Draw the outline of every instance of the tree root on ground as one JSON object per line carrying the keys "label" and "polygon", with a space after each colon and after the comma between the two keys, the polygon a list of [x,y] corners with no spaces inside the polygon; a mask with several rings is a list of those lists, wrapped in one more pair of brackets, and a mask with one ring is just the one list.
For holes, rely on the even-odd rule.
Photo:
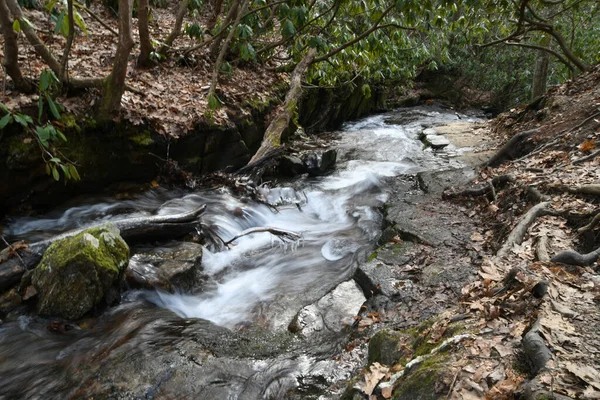
{"label": "tree root on ground", "polygon": [[600,221],[600,213],[599,213],[594,216],[594,217],[587,225],[583,226],[576,231],[580,234],[581,234],[585,232],[593,230],[598,224]]}
{"label": "tree root on ground", "polygon": [[446,199],[462,197],[473,197],[480,196],[486,194],[490,194],[495,198],[495,192],[496,188],[501,187],[506,184],[515,182],[515,178],[511,175],[501,175],[493,178],[491,182],[487,182],[474,187],[458,191],[447,190],[442,194],[442,198]]}
{"label": "tree root on ground", "polygon": [[581,254],[574,250],[569,250],[563,251],[559,253],[552,257],[550,261],[569,265],[584,266],[590,265],[596,261],[600,256],[600,248],[586,254]]}
{"label": "tree root on ground", "polygon": [[497,256],[502,257],[508,255],[514,244],[521,244],[528,229],[537,218],[552,213],[552,212],[548,207],[551,202],[542,202],[531,208],[523,217],[510,233],[507,239],[497,253]]}
{"label": "tree root on ground", "polygon": [[537,260],[545,262],[550,261],[550,257],[548,251],[548,236],[544,235],[540,237],[539,238],[536,247],[535,251]]}
{"label": "tree root on ground", "polygon": [[571,186],[560,184],[549,185],[549,189],[558,192],[576,194],[589,195],[596,196],[600,196],[600,184],[591,184]]}
{"label": "tree root on ground", "polygon": [[528,131],[521,132],[515,135],[494,155],[487,161],[481,165],[484,167],[494,167],[498,166],[504,162],[516,158],[520,151],[519,147],[523,142],[537,132],[540,128],[536,128]]}
{"label": "tree root on ground", "polygon": [[523,351],[531,363],[531,371],[533,375],[537,375],[545,366],[548,361],[552,358],[551,352],[539,332],[539,320],[532,325],[532,327],[522,339]]}

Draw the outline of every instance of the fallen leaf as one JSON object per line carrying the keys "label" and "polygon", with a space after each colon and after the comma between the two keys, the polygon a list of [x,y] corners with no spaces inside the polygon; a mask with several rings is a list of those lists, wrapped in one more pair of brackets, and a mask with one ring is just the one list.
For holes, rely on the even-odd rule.
{"label": "fallen leaf", "polygon": [[586,140],[588,141],[584,141],[580,146],[579,150],[582,152],[587,152],[595,148],[596,147],[595,142],[594,140]]}
{"label": "fallen leaf", "polygon": [[373,392],[375,388],[383,377],[389,372],[389,368],[375,361],[370,367],[370,371],[365,374],[365,382],[360,385],[361,390],[366,394],[370,396]]}

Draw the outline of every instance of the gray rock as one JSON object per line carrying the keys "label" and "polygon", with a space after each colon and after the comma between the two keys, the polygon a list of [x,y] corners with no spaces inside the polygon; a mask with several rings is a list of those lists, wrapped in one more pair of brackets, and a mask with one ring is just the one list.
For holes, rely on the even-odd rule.
{"label": "gray rock", "polygon": [[54,242],[45,252],[40,263],[32,275],[32,282],[38,293],[38,312],[43,315],[58,316],[67,319],[78,319],[102,302],[111,303],[118,295],[118,283],[129,259],[129,247],[121,237],[117,228],[109,223],[100,227],[92,228],[75,235]]}
{"label": "gray rock", "polygon": [[278,168],[279,173],[285,176],[296,176],[306,172],[305,166],[302,160],[295,156],[287,155],[280,158]]}
{"label": "gray rock", "polygon": [[424,141],[425,143],[435,150],[441,149],[450,145],[450,141],[445,137],[440,135],[426,135]]}
{"label": "gray rock", "polygon": [[306,170],[311,176],[317,176],[322,174],[334,166],[336,162],[337,156],[337,151],[334,149],[330,149],[322,152],[312,152],[304,155],[303,160]]}
{"label": "gray rock", "polygon": [[159,289],[172,292],[177,288],[189,290],[195,286],[199,279],[198,274],[201,266],[202,254],[203,249],[201,245],[190,242],[183,242],[174,247],[164,248],[160,248],[145,252],[140,252],[131,257],[127,268],[125,272],[126,279],[130,286],[141,288],[150,288]]}
{"label": "gray rock", "polygon": [[341,332],[345,327],[350,326],[354,323],[354,318],[359,312],[361,307],[366,300],[365,296],[354,280],[350,280],[340,284],[332,291],[315,303],[305,307],[299,312],[295,320],[291,323],[290,330],[300,333],[305,337],[317,333],[330,333]]}

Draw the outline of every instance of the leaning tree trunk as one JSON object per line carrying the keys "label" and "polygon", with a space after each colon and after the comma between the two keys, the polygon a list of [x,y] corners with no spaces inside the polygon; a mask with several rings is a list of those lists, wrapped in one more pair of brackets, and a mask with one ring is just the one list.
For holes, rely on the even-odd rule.
{"label": "leaning tree trunk", "polygon": [[119,0],[119,38],[112,71],[106,79],[104,84],[102,101],[99,114],[101,118],[109,119],[118,113],[122,96],[125,90],[125,82],[128,64],[128,58],[134,45],[132,34],[132,0]]}
{"label": "leaning tree trunk", "polygon": [[158,52],[164,55],[172,45],[175,39],[179,36],[184,18],[187,13],[188,6],[189,4],[189,0],[182,0],[177,11],[175,24],[173,28],[168,37],[164,40],[164,44],[160,48]]}
{"label": "leaning tree trunk", "polygon": [[211,97],[215,96],[216,91],[216,87],[218,83],[218,77],[220,68],[230,43],[232,40],[236,29],[240,21],[243,14],[244,14],[250,0],[243,0],[243,3],[239,12],[234,22],[220,51],[217,59],[215,63],[208,95],[209,101],[209,105]]}
{"label": "leaning tree trunk", "polygon": [[148,0],[138,0],[138,29],[140,41],[140,53],[137,60],[137,65],[140,67],[147,67],[152,65],[152,60],[150,59],[150,55],[154,49],[153,48],[151,41],[148,24],[149,20],[149,7]]}
{"label": "leaning tree trunk", "polygon": [[292,73],[290,81],[290,88],[285,98],[282,108],[276,115],[269,125],[263,136],[263,140],[259,149],[255,155],[251,159],[249,164],[256,163],[271,152],[280,145],[281,137],[282,134],[288,126],[297,108],[297,103],[302,93],[301,81],[303,76],[315,57],[316,50],[311,47],[308,51],[297,65]]}
{"label": "leaning tree trunk", "polygon": [[0,26],[4,40],[4,54],[3,67],[5,68],[6,72],[11,78],[17,90],[24,92],[30,92],[34,89],[30,82],[23,77],[18,62],[18,49],[17,36],[12,27],[12,22],[10,16],[9,10],[6,4],[5,0],[0,0]]}
{"label": "leaning tree trunk", "polygon": [[[548,75],[549,57],[549,53],[545,51],[539,50],[536,59],[535,67],[533,76],[532,89],[532,99],[535,99],[542,95],[546,92],[547,79]],[[547,47],[549,43],[549,39],[546,35],[543,40],[541,44],[542,46]]]}
{"label": "leaning tree trunk", "polygon": [[[238,9],[240,8],[241,0],[234,0],[222,25],[222,27],[227,27],[232,20],[238,15],[244,14],[243,12],[237,13]],[[214,38],[210,48],[210,54],[212,58],[216,55],[222,40],[223,35],[219,35]],[[234,30],[235,26],[230,29]],[[223,47],[227,47],[225,44]]]}

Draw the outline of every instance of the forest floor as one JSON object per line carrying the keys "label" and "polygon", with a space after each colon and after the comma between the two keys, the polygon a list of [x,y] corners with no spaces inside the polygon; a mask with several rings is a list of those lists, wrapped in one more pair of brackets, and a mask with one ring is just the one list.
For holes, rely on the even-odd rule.
{"label": "forest floor", "polygon": [[[122,100],[122,118],[136,125],[149,125],[158,133],[174,137],[181,136],[194,129],[194,123],[208,119],[213,124],[226,126],[231,123],[230,118],[231,113],[250,113],[255,104],[267,104],[277,92],[277,88],[286,87],[285,76],[239,60],[227,60],[234,66],[230,73],[220,73],[217,94],[224,106],[210,111],[207,98],[213,66],[209,53],[209,44],[184,55],[170,57],[149,69],[137,68],[136,61],[139,50],[139,37],[137,29],[137,18],[133,18],[133,34],[136,45],[130,55],[126,82],[132,90],[125,91]],[[78,29],[73,43],[68,66],[71,76],[79,78],[105,78],[111,71],[118,38],[107,26],[118,32],[118,18],[100,2],[93,2],[88,9],[104,23],[103,25],[80,9],[88,31],[87,35]],[[61,56],[66,40],[62,35],[54,33],[54,23],[50,21],[45,10],[24,9],[24,14],[34,26],[38,35],[56,57]],[[178,3],[170,1],[167,8],[153,7],[151,13],[150,32],[151,38],[161,43],[169,34],[175,21],[175,14]],[[96,89],[87,89],[85,93],[68,93],[57,100],[68,110],[79,115],[86,114],[98,104],[100,91]],[[21,33],[19,37],[19,63],[25,76],[37,78],[47,67]],[[10,90],[5,83],[0,94],[0,101],[10,109],[25,108],[30,105],[37,109],[37,94],[28,95]],[[195,45],[199,42],[183,33],[175,40],[170,53],[183,54],[183,50]],[[188,15],[182,25],[200,22]],[[0,60],[2,57],[3,39],[0,35]]]}
{"label": "forest floor", "polygon": [[[398,234],[381,247],[365,270],[388,266],[389,276],[378,275],[382,282],[393,280],[396,287],[381,285],[376,288],[396,302],[391,308],[372,299],[358,326],[381,332],[369,338],[369,366],[354,385],[354,391],[373,399],[384,398],[513,399],[563,398],[600,399],[600,271],[596,249],[600,247],[598,198],[600,189],[600,69],[596,67],[572,81],[550,90],[545,96],[529,105],[513,109],[486,123],[471,128],[457,125],[436,128],[458,146],[475,145],[478,150],[462,159],[468,163],[478,164],[489,155],[494,143],[505,143],[516,134],[536,129],[517,144],[500,148],[495,165],[475,169],[474,178],[464,175],[473,169],[419,176],[419,184],[428,195],[417,202],[399,195],[400,205],[388,209],[386,218]],[[445,182],[460,186],[444,189]],[[414,328],[416,320],[429,318]]]}

